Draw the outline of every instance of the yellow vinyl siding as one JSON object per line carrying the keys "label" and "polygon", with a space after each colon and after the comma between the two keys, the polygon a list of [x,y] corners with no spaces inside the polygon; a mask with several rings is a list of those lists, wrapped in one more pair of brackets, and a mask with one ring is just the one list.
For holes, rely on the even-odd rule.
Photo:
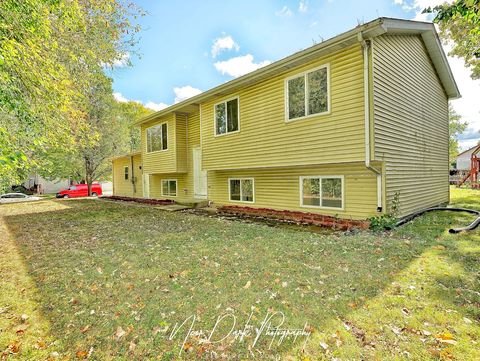
{"label": "yellow vinyl siding", "polygon": [[[178,119],[177,120],[178,128],[184,128],[179,132],[185,134],[184,141],[182,142],[178,142],[177,150],[183,149],[182,153],[178,152],[178,159],[186,164],[185,172],[179,173],[152,174],[150,177],[150,198],[157,199],[171,199],[177,201],[190,201],[194,199],[193,161],[193,148],[200,146],[200,137],[199,112],[187,115],[177,115]],[[161,191],[161,180],[165,180],[168,179],[177,179],[177,197],[172,197],[162,196]]]}
{"label": "yellow vinyl siding", "polygon": [[[135,182],[135,185],[132,184],[132,172],[131,157],[127,156],[119,158],[113,160],[113,185],[114,195],[132,197],[143,197],[142,178],[142,171],[140,167],[142,166],[140,154],[133,156],[133,178]],[[128,166],[129,170],[129,180],[124,180],[124,168]]]}
{"label": "yellow vinyl siding", "polygon": [[448,100],[420,37],[416,36],[382,36],[375,39],[373,45],[375,142],[375,160],[384,160],[386,177],[385,181],[387,201],[389,206],[395,194],[399,194],[401,215],[405,215],[417,210],[447,202],[449,198],[448,171]]}
{"label": "yellow vinyl siding", "polygon": [[[307,64],[251,86],[243,88],[226,96],[218,97],[202,104],[202,131],[203,165],[205,169],[210,170],[307,165],[359,161],[364,161],[364,123],[362,49],[360,45],[355,45],[330,55],[321,57]],[[285,78],[317,67],[323,64],[330,64],[330,114],[313,116],[303,119],[285,122]],[[239,95],[240,119],[240,132],[214,137],[214,104]]]}
{"label": "yellow vinyl siding", "polygon": [[[153,173],[171,173],[177,171],[176,150],[176,115],[173,113],[141,125],[141,138],[143,162],[143,169],[144,173],[152,174]],[[154,125],[163,123],[167,122],[167,130],[168,138],[167,142],[168,148],[169,149],[150,153],[146,153],[146,129]]]}
{"label": "yellow vinyl siding", "polygon": [[[363,163],[351,164],[318,166],[310,167],[298,167],[219,171],[208,171],[208,185],[209,199],[219,205],[234,205],[250,207],[308,212],[354,219],[363,219],[376,215],[376,177],[364,167]],[[300,176],[344,176],[344,210],[304,207],[300,207]],[[230,201],[228,191],[228,178],[254,178],[254,203]]]}
{"label": "yellow vinyl siding", "polygon": [[177,168],[177,172],[187,172],[187,115],[183,114],[176,114],[176,129],[175,127],[176,135],[176,152]]}

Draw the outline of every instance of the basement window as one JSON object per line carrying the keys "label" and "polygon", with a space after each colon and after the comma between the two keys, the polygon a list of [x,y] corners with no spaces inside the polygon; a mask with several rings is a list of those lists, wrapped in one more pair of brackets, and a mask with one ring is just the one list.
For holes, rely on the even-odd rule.
{"label": "basement window", "polygon": [[244,202],[253,203],[254,201],[254,178],[238,178],[236,179],[229,179],[229,191],[230,201]]}
{"label": "basement window", "polygon": [[159,151],[163,151],[168,149],[168,130],[167,123],[163,123],[147,128],[146,131],[146,141],[147,153]]}
{"label": "basement window", "polygon": [[177,180],[162,180],[161,186],[162,192],[162,196],[176,197],[177,195]]}
{"label": "basement window", "polygon": [[129,178],[129,168],[130,167],[126,166],[124,168],[124,180],[128,180]]}
{"label": "basement window", "polygon": [[215,121],[215,135],[222,135],[230,133],[234,133],[239,131],[239,99],[240,98],[236,97],[214,105]]}
{"label": "basement window", "polygon": [[327,114],[330,110],[330,96],[329,92],[330,84],[329,65],[327,64],[306,72],[290,77],[285,80],[286,94],[286,120],[288,121],[305,118],[316,115]]}
{"label": "basement window", "polygon": [[336,209],[344,209],[344,176],[309,176],[307,177],[300,177],[300,188],[301,207],[314,207]]}

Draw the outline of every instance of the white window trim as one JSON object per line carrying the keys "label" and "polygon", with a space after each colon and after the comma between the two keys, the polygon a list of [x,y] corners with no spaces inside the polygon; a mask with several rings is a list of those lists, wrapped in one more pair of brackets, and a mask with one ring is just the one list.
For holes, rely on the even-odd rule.
{"label": "white window trim", "polygon": [[[123,180],[126,181],[130,180],[130,177],[129,166],[124,166],[124,169]],[[128,178],[126,180],[125,178],[125,174],[127,173]]]}
{"label": "white window trim", "polygon": [[[168,121],[160,123],[158,123],[153,125],[146,128],[145,129],[145,153],[150,154],[151,154],[168,151],[169,148],[168,147],[169,142],[168,138],[169,138],[168,134],[168,130],[169,126],[168,125]],[[148,152],[148,129],[159,126],[161,128],[163,124],[166,124],[167,128],[167,147],[168,148],[155,151]],[[161,129],[161,139],[162,137],[163,139],[163,134]]]}
{"label": "white window trim", "polygon": [[[285,110],[285,122],[289,123],[290,122],[307,119],[318,116],[327,115],[331,113],[331,92],[330,69],[330,62],[300,73],[298,73],[289,77],[285,78],[284,83]],[[305,116],[291,119],[289,119],[289,105],[288,98],[289,100],[288,85],[288,81],[303,76],[305,81],[305,95],[309,94],[308,93],[308,86],[307,75],[310,73],[323,68],[327,68],[327,88],[328,110],[324,112],[306,115]],[[305,112],[308,112],[308,98],[309,97],[305,96]]]}
{"label": "white window trim", "polygon": [[[240,121],[240,98],[238,95],[224,100],[213,105],[214,127],[214,135],[215,137],[219,137],[237,133],[241,132],[240,131],[241,124]],[[216,110],[216,106],[220,104],[225,104],[225,114],[227,114],[227,102],[228,102],[235,99],[237,99],[237,110],[238,126],[238,130],[234,131],[228,132],[228,119],[227,120],[226,127],[227,125],[227,130],[225,133],[219,134],[217,132],[217,125]]]}
{"label": "white window trim", "polygon": [[[228,178],[228,188],[229,200],[230,202],[243,203],[251,204],[255,203],[255,179],[252,177],[243,177],[239,178],[238,177],[234,178]],[[242,180],[251,180],[252,182],[252,186],[253,200],[251,201],[243,201],[242,198],[242,191],[241,184],[240,187],[240,200],[232,200],[231,197],[231,181],[233,180],[240,180],[240,184]]]}
{"label": "white window trim", "polygon": [[[300,202],[300,207],[306,208],[323,209],[343,211],[345,210],[345,177],[342,175],[324,175],[320,176],[299,176]],[[304,205],[303,202],[303,179],[320,179],[320,203],[322,203],[321,198],[322,200],[322,184],[321,180],[326,178],[330,179],[332,178],[337,179],[341,179],[342,183],[342,207],[327,207],[319,205],[320,206]]]}
{"label": "white window trim", "polygon": [[[161,195],[165,197],[178,197],[178,180],[176,179],[161,179]],[[164,181],[169,181],[167,182],[174,181],[176,184],[176,195],[167,195],[164,193],[163,182],[166,182]]]}

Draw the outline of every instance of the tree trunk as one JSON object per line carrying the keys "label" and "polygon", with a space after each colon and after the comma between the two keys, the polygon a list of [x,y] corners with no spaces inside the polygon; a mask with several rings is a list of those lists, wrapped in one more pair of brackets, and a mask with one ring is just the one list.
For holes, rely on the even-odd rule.
{"label": "tree trunk", "polygon": [[91,168],[90,160],[87,158],[85,158],[85,180],[87,185],[88,193],[88,197],[90,197],[92,193],[92,185],[93,181],[92,172],[92,166]]}

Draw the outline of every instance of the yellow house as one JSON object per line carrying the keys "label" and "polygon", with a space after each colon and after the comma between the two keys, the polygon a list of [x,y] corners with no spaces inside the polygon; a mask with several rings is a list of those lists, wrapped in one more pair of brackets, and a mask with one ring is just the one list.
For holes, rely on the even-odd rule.
{"label": "yellow house", "polygon": [[142,134],[141,152],[113,159],[114,194],[118,195],[189,202],[193,200],[207,200],[219,206],[250,210],[300,212],[356,220],[361,220],[387,212],[397,203],[401,215],[449,202],[448,157],[448,101],[460,95],[434,26],[428,23],[386,18],[381,18],[368,23],[146,117],[137,122]]}

